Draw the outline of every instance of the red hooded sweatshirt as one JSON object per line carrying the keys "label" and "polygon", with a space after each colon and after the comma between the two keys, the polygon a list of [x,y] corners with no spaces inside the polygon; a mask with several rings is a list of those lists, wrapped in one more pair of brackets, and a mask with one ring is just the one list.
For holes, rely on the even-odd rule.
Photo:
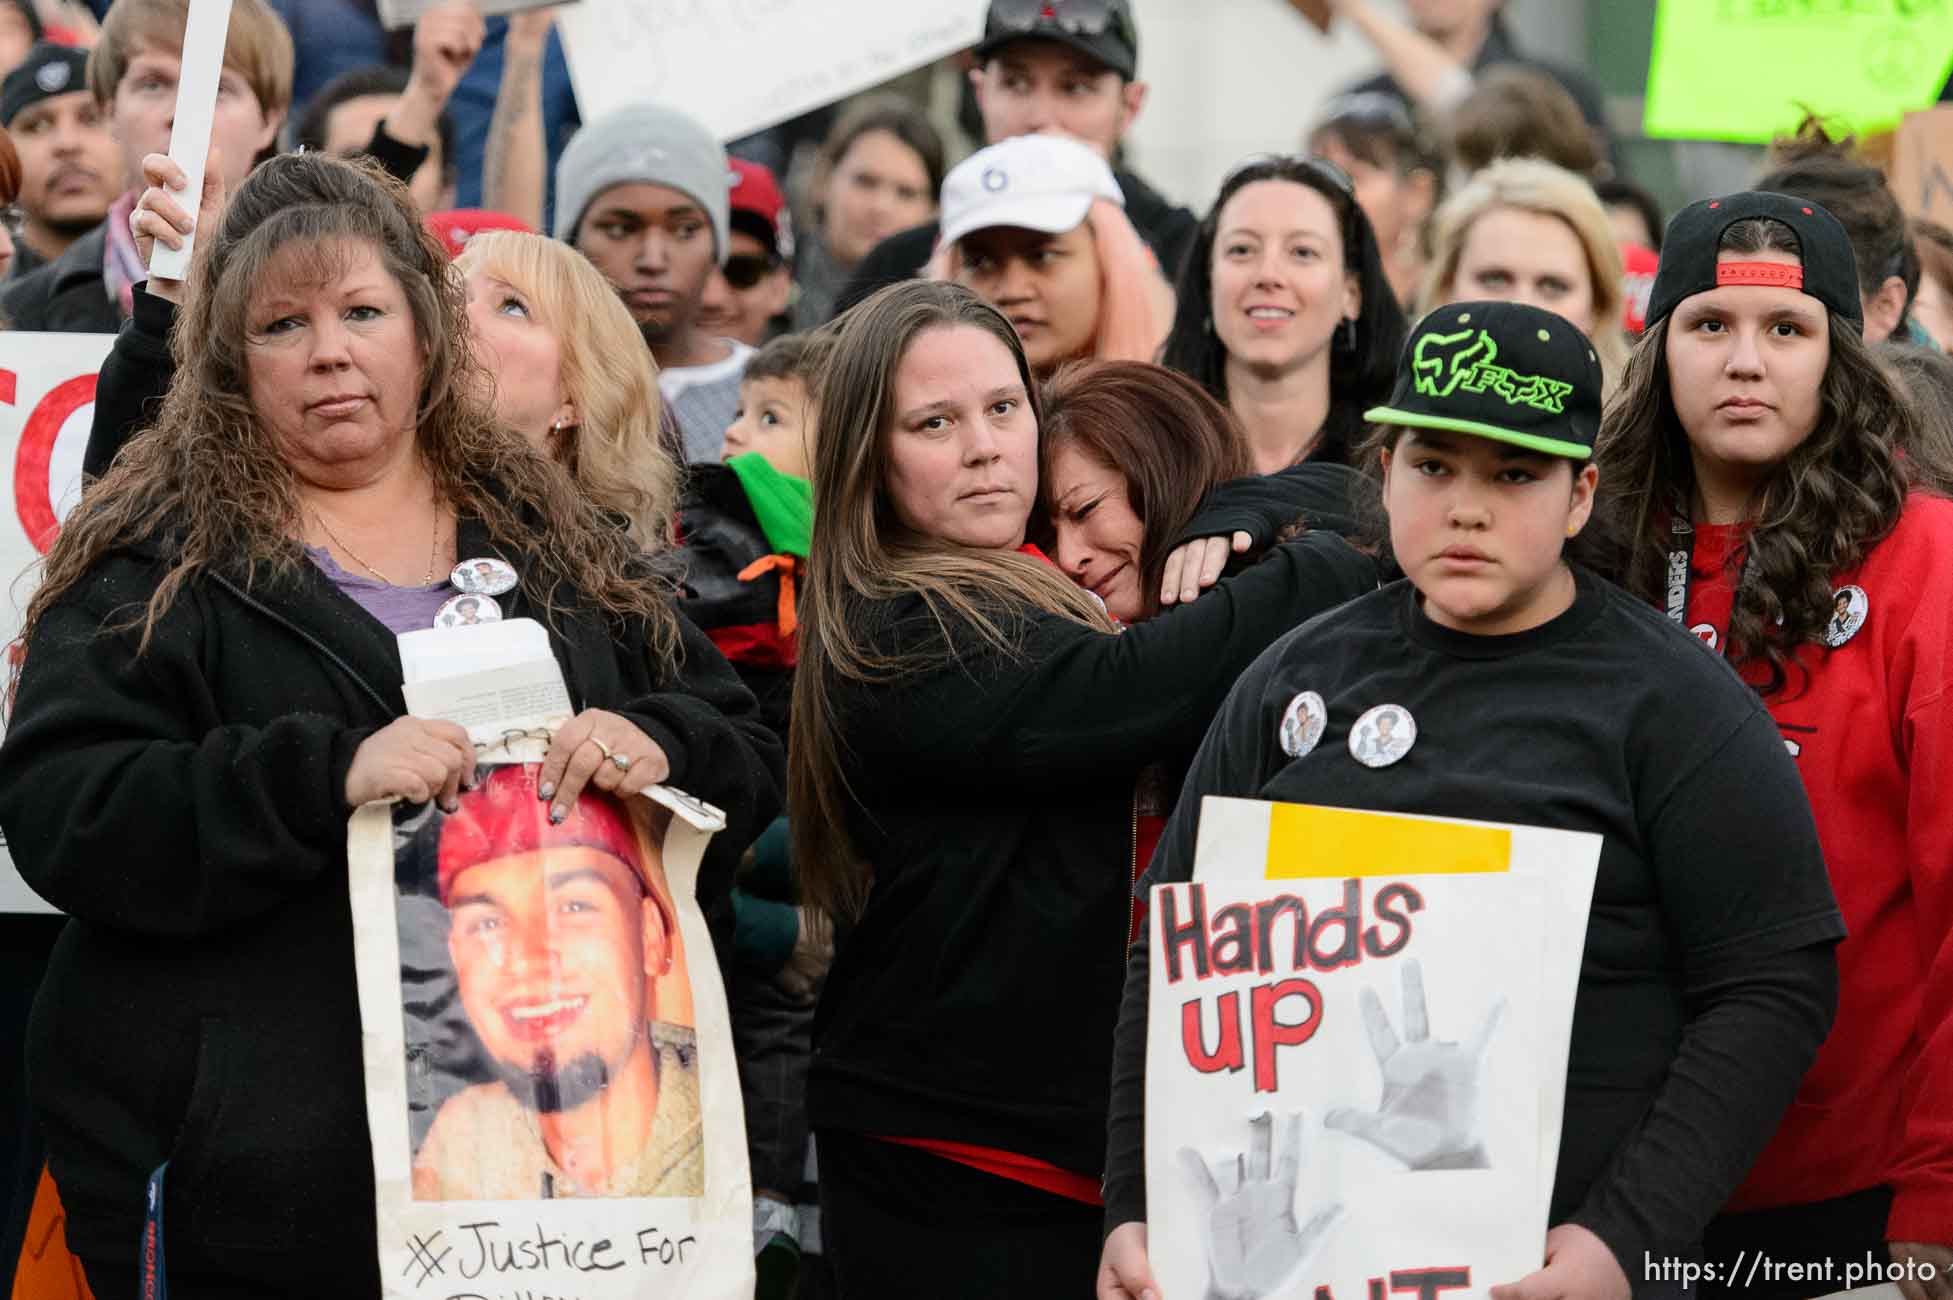
{"label": "red hooded sweatshirt", "polygon": [[[1854,569],[1834,576],[1840,612],[1827,630],[1828,646],[1802,645],[1785,688],[1764,699],[1802,773],[1848,936],[1838,950],[1842,991],[1835,1025],[1790,1110],[1728,1208],[1746,1210],[1823,1200],[1883,1183],[1896,1192],[1887,1239],[1953,1244],[1953,691],[1953,502],[1914,494],[1895,529]],[[1743,550],[1740,527],[1702,525],[1696,532],[1686,623],[1703,640],[1723,649]],[[1760,686],[1768,673],[1752,665],[1745,678]]]}

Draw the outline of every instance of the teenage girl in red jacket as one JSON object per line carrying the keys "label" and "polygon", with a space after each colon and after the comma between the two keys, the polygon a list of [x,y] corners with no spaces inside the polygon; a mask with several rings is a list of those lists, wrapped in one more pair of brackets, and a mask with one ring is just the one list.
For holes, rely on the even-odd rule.
{"label": "teenage girl in red jacket", "polygon": [[[1711,1262],[1833,1260],[1832,1268],[1795,1282],[1759,1274],[1713,1279],[1707,1290],[1742,1287],[1745,1297],[1815,1295],[1869,1282],[1897,1280],[1912,1300],[1953,1295],[1953,763],[1953,502],[1909,488],[1930,468],[1903,459],[1912,414],[1865,347],[1853,254],[1841,227],[1822,207],[1790,196],[1750,193],[1697,203],[1676,216],[1665,240],[1644,334],[1602,432],[1602,483],[1624,493],[1635,545],[1627,584],[1728,659],[1765,700],[1804,779],[1848,935],[1839,950],[1841,997],[1834,1029],[1775,1136],[1707,1237]],[[1845,1262],[1865,1266],[1867,1254],[1890,1274],[1844,1276]]]}

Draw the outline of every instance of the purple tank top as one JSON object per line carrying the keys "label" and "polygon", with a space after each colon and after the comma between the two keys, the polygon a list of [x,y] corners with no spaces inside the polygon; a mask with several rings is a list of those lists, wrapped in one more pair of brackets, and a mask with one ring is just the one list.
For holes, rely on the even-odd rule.
{"label": "purple tank top", "polygon": [[444,601],[457,593],[445,577],[433,585],[398,587],[345,571],[336,562],[328,549],[308,546],[306,553],[336,587],[395,634],[433,627],[435,616]]}

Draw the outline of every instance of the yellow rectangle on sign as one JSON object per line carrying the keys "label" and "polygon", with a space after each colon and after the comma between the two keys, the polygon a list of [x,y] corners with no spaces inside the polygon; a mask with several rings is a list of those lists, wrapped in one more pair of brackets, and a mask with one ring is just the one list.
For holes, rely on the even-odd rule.
{"label": "yellow rectangle on sign", "polygon": [[1265,879],[1358,877],[1391,874],[1448,874],[1502,872],[1510,870],[1511,832],[1504,828],[1445,822],[1420,818],[1293,804],[1271,806]]}

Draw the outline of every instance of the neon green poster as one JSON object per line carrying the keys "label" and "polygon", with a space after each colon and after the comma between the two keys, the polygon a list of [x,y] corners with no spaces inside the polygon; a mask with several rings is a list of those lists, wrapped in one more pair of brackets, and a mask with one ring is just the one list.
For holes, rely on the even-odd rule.
{"label": "neon green poster", "polygon": [[1932,104],[1953,66],[1953,0],[1659,0],[1643,123],[1648,136],[1762,142],[1793,129],[1807,107],[1862,132],[1893,128],[1904,112]]}

